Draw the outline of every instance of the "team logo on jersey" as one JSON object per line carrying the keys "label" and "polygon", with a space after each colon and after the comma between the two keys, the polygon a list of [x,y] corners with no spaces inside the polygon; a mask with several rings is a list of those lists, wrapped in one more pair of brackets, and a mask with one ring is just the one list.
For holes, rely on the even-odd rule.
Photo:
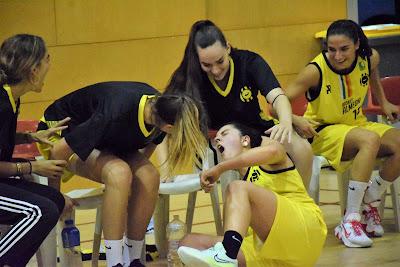
{"label": "team logo on jersey", "polygon": [[359,70],[361,71],[365,70],[365,66],[366,68],[365,63],[364,61],[360,61],[358,65],[359,66]]}
{"label": "team logo on jersey", "polygon": [[250,102],[253,98],[251,90],[246,86],[244,86],[241,90],[240,94],[240,98],[242,102]]}
{"label": "team logo on jersey", "polygon": [[326,85],[326,94],[327,94],[331,93],[331,85]]}
{"label": "team logo on jersey", "polygon": [[258,180],[260,175],[260,172],[257,170],[253,170],[255,171],[251,174],[250,181],[250,182],[254,182]]}
{"label": "team logo on jersey", "polygon": [[367,74],[365,73],[364,72],[361,76],[360,81],[360,85],[364,86],[364,87],[368,85],[369,78]]}

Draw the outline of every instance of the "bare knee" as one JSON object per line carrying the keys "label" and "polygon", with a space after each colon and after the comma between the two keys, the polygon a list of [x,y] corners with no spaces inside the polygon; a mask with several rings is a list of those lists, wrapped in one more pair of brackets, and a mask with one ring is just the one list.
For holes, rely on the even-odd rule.
{"label": "bare knee", "polygon": [[105,183],[106,187],[116,189],[122,191],[130,190],[133,178],[132,172],[131,171],[128,165],[124,166],[116,166],[110,169],[104,173],[104,177],[103,179]]}
{"label": "bare knee", "polygon": [[158,190],[160,182],[160,174],[158,170],[152,165],[151,165],[147,168],[146,172],[147,171],[146,183],[147,183]]}
{"label": "bare knee", "polygon": [[400,135],[396,134],[397,135],[391,135],[390,138],[385,138],[385,136],[384,135],[384,140],[382,140],[382,146],[388,149],[384,149],[389,151],[389,153],[397,157],[400,157]]}
{"label": "bare knee", "polygon": [[237,180],[233,181],[227,186],[225,194],[227,198],[233,195],[237,195],[238,193],[243,192],[245,184],[245,182],[240,180]]}
{"label": "bare knee", "polygon": [[377,153],[379,149],[381,143],[380,142],[380,137],[377,133],[368,131],[369,132],[365,132],[359,136],[359,148],[362,149],[367,149],[371,151],[371,152],[375,152]]}
{"label": "bare knee", "polygon": [[137,183],[143,184],[148,192],[156,192],[158,193],[160,182],[160,176],[159,172],[152,164],[148,164],[140,173],[139,175],[135,175],[132,183],[132,187],[136,187]]}

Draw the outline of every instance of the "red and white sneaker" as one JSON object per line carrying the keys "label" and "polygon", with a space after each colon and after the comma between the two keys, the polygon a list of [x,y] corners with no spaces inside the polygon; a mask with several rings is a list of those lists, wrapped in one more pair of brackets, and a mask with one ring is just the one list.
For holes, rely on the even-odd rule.
{"label": "red and white sneaker", "polygon": [[345,246],[350,247],[356,248],[363,247],[370,247],[373,242],[365,233],[360,222],[361,216],[357,213],[351,213],[344,217],[341,222],[335,229],[335,236],[344,243]]}
{"label": "red and white sneaker", "polygon": [[[381,220],[377,207],[376,203],[372,204],[370,203],[364,205],[362,213],[362,220],[361,222],[364,230],[366,234],[370,237],[382,237],[384,233],[384,230],[381,224]],[[377,203],[378,205],[379,207],[379,203]]]}

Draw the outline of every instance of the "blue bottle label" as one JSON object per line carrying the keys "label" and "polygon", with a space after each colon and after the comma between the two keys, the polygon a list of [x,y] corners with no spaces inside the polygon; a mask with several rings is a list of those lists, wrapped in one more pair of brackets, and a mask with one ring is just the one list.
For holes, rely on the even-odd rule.
{"label": "blue bottle label", "polygon": [[62,230],[62,235],[63,247],[66,248],[70,248],[78,246],[80,246],[80,236],[79,231],[77,228],[73,227],[74,228],[66,228]]}

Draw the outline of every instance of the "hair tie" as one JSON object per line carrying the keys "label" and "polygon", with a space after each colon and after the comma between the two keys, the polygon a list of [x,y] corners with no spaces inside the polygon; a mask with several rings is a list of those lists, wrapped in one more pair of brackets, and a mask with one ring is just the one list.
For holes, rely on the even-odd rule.
{"label": "hair tie", "polygon": [[282,95],[286,95],[283,93],[281,93],[277,95],[273,100],[271,104],[273,106],[274,103],[277,98]]}

